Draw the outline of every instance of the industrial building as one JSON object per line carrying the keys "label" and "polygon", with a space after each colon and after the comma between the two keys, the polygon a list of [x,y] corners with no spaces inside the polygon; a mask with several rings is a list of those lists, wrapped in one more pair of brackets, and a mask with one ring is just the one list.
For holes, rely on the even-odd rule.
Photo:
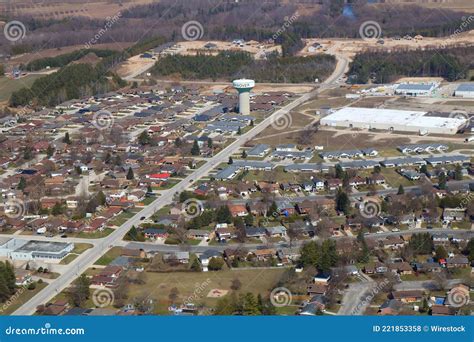
{"label": "industrial building", "polygon": [[460,84],[455,91],[454,95],[457,97],[470,98],[474,98],[474,83],[462,83],[464,84]]}
{"label": "industrial building", "polygon": [[58,262],[74,249],[74,243],[58,242],[45,241],[29,240],[31,241],[12,238],[0,238],[0,257],[7,258],[13,260],[23,260],[25,261],[36,260],[52,262]]}
{"label": "industrial building", "polygon": [[438,88],[438,84],[436,83],[429,83],[425,84],[419,83],[403,83],[396,86],[395,90],[395,94],[399,95],[412,96],[427,96],[432,95],[433,91],[437,88]]}
{"label": "industrial building", "polygon": [[403,110],[399,110],[372,108],[346,107],[321,119],[321,125],[326,126],[365,129],[374,129],[394,131],[418,133],[423,135],[428,133],[454,135],[465,125],[465,120],[459,118],[439,117],[433,116],[425,117],[426,112]]}

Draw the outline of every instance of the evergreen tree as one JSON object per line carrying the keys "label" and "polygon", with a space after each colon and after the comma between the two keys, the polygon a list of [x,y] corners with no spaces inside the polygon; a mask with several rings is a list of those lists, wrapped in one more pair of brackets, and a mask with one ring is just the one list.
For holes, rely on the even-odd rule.
{"label": "evergreen tree", "polygon": [[435,253],[437,260],[444,259],[446,259],[448,256],[448,254],[446,250],[442,245],[438,245],[435,250]]}
{"label": "evergreen tree", "polygon": [[201,265],[198,259],[199,258],[194,258],[193,263],[192,261],[191,267],[190,267],[192,271],[199,272],[203,271],[202,270]]}
{"label": "evergreen tree", "polygon": [[231,165],[233,164],[233,158],[231,157],[229,157],[228,164]]}
{"label": "evergreen tree", "polygon": [[247,293],[243,296],[242,301],[243,302],[242,309],[242,314],[245,316],[251,316],[260,315],[261,313],[259,310],[257,301],[252,293]]}
{"label": "evergreen tree", "polygon": [[17,189],[23,191],[26,187],[26,181],[24,177],[21,177],[17,186]]}
{"label": "evergreen tree", "polygon": [[243,134],[242,133],[240,126],[238,128],[237,134],[239,135]]}
{"label": "evergreen tree", "polygon": [[132,226],[125,236],[125,238],[123,239],[130,241],[137,241],[141,242],[145,241],[145,238],[142,232],[139,232],[135,226]]}
{"label": "evergreen tree", "polygon": [[438,176],[438,185],[439,189],[444,190],[446,189],[446,185],[447,181],[446,176],[444,172],[441,172]]}
{"label": "evergreen tree", "polygon": [[126,177],[127,180],[133,180],[134,178],[134,173],[132,168],[130,167],[129,167]]}
{"label": "evergreen tree", "polygon": [[51,210],[51,213],[53,216],[57,216],[62,214],[63,212],[63,207],[61,203],[57,202],[53,207]]}
{"label": "evergreen tree", "polygon": [[69,132],[66,132],[64,137],[63,140],[64,143],[69,145],[70,143],[71,145],[71,141],[70,137]]}
{"label": "evergreen tree", "polygon": [[218,208],[216,215],[216,219],[218,223],[228,223],[228,224],[232,223],[232,215],[228,207],[226,206],[222,206]]}
{"label": "evergreen tree", "polygon": [[52,145],[48,145],[48,147],[46,153],[48,158],[50,158],[54,155],[55,151],[54,147]]}
{"label": "evergreen tree", "polygon": [[199,156],[200,154],[200,150],[197,140],[195,140],[191,149],[191,155],[195,156]]}
{"label": "evergreen tree", "polygon": [[247,158],[247,152],[244,150],[243,149],[241,156],[244,160],[245,159]]}
{"label": "evergreen tree", "polygon": [[405,193],[404,188],[402,184],[400,184],[398,188],[398,190],[397,194],[399,195],[403,195]]}
{"label": "evergreen tree", "polygon": [[208,138],[207,142],[208,148],[213,148],[213,140],[210,138]]}
{"label": "evergreen tree", "polygon": [[455,172],[455,180],[460,181],[464,178],[463,177],[462,169],[461,165],[457,164],[459,165],[456,165]]}
{"label": "evergreen tree", "polygon": [[97,203],[102,206],[104,206],[106,203],[106,195],[101,191],[99,191],[96,196],[97,200]]}
{"label": "evergreen tree", "polygon": [[340,164],[337,164],[335,167],[335,174],[336,178],[341,179],[341,180],[345,178],[346,173],[342,168]]}
{"label": "evergreen tree", "polygon": [[340,190],[339,190],[336,196],[336,209],[341,212],[343,212],[347,215],[349,214],[350,210],[350,200],[348,196],[344,191]]}
{"label": "evergreen tree", "polygon": [[145,129],[138,137],[138,143],[143,146],[151,143],[151,139],[147,131]]}

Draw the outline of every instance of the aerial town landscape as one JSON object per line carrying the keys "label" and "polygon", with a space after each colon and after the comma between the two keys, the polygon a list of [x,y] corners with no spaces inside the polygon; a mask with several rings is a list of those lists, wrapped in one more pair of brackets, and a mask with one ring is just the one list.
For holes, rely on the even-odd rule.
{"label": "aerial town landscape", "polygon": [[474,2],[461,0],[433,1],[264,1],[164,0],[108,1],[0,1],[0,315],[73,316],[199,315],[344,316],[367,315],[465,316],[474,313]]}

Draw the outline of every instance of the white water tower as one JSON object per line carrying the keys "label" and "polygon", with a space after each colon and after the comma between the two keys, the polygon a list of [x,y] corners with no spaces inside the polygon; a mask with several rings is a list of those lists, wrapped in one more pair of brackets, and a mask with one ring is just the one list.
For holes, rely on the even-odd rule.
{"label": "white water tower", "polygon": [[239,79],[233,81],[233,85],[235,89],[239,92],[239,113],[243,115],[250,115],[250,92],[255,86],[255,81],[247,79]]}

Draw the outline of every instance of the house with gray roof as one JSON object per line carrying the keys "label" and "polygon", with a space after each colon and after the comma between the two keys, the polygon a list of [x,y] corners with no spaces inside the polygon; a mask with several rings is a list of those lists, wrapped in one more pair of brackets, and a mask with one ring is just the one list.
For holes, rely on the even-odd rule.
{"label": "house with gray roof", "polygon": [[452,155],[448,156],[447,155],[443,156],[439,156],[427,158],[425,158],[426,162],[432,166],[450,164],[458,164],[469,163],[470,161],[470,157],[463,155]]}
{"label": "house with gray roof", "polygon": [[409,166],[418,165],[418,166],[422,165],[426,165],[426,161],[424,159],[415,157],[403,157],[401,158],[392,158],[381,161],[380,164],[384,166],[385,167],[394,167]]}
{"label": "house with gray roof", "polygon": [[247,156],[254,157],[264,157],[270,150],[270,146],[266,144],[258,144],[252,148],[247,152]]}
{"label": "house with gray roof", "polygon": [[329,172],[331,166],[326,164],[308,163],[300,163],[298,164],[294,164],[286,166],[285,169],[286,172]]}

